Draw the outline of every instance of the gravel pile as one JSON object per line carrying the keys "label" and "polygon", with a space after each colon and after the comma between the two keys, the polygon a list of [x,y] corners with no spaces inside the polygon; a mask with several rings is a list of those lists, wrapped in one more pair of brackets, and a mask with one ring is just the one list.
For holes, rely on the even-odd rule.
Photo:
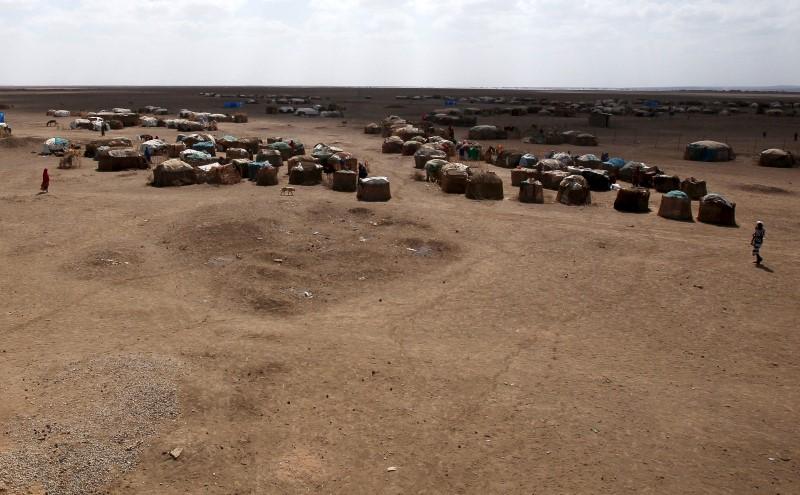
{"label": "gravel pile", "polygon": [[2,433],[13,447],[10,451],[0,454],[0,487],[4,484],[10,493],[23,492],[33,488],[44,489],[48,495],[65,495],[94,493],[111,479],[133,468],[144,445],[156,432],[162,422],[176,418],[178,414],[177,386],[175,380],[181,367],[175,360],[143,355],[122,355],[72,363],[54,376],[42,378],[40,389],[30,391],[35,394],[30,414],[4,426]]}

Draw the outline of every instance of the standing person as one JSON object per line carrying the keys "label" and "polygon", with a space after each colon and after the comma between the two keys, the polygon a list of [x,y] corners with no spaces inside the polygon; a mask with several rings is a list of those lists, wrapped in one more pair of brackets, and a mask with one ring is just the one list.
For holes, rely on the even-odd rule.
{"label": "standing person", "polygon": [[106,129],[105,124],[105,122],[101,122],[101,136],[105,136]]}
{"label": "standing person", "polygon": [[144,155],[145,159],[148,164],[151,164],[151,148],[148,146],[144,146]]}
{"label": "standing person", "polygon": [[465,154],[467,150],[467,148],[466,144],[459,143],[457,146],[458,150],[459,157],[462,162],[464,161]]}
{"label": "standing person", "polygon": [[47,167],[43,170],[41,188],[40,186],[41,193],[47,193],[49,189],[49,184],[50,180]]}
{"label": "standing person", "polygon": [[765,229],[762,221],[757,221],[755,226],[755,230],[752,236],[751,240],[751,244],[753,248],[752,255],[756,257],[755,264],[760,266],[763,260],[763,259],[760,255],[760,248],[763,242],[765,235]]}
{"label": "standing person", "polygon": [[359,179],[364,179],[368,177],[368,172],[365,163],[361,162],[359,162],[358,167],[358,175]]}
{"label": "standing person", "polygon": [[641,171],[640,167],[636,166],[635,165],[632,174],[632,186],[634,187],[638,187],[640,182],[640,177]]}
{"label": "standing person", "polygon": [[[797,142],[798,140],[798,132],[795,132],[794,135],[794,141]],[[10,131],[10,128],[9,129]]]}
{"label": "standing person", "polygon": [[448,126],[448,135],[450,140],[454,142],[455,142],[455,134],[454,129],[452,126]]}

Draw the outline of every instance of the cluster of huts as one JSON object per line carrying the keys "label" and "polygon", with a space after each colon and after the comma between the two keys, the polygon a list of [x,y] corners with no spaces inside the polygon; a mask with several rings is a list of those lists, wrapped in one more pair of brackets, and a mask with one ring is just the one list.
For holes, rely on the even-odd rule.
{"label": "cluster of huts", "polygon": [[[217,124],[222,122],[241,123],[248,123],[248,117],[246,113],[241,112],[230,114],[192,111],[184,108],[178,112],[178,118],[171,119],[163,117],[170,113],[165,107],[147,106],[134,111],[126,108],[114,108],[110,110],[101,110],[97,112],[81,112],[79,116],[70,122],[70,129],[82,129],[99,131],[104,127],[110,130],[117,130],[126,127],[140,126],[145,127],[162,127],[174,129],[185,132],[216,130]],[[73,114],[67,110],[48,110],[47,115],[57,117],[69,117]]]}
{"label": "cluster of huts", "polygon": [[[249,180],[260,186],[274,186],[280,183],[279,170],[285,166],[289,186],[311,186],[323,184],[323,172],[330,178],[329,186],[336,191],[356,193],[357,199],[364,201],[387,201],[391,198],[390,183],[387,177],[359,177],[359,163],[354,155],[340,148],[320,143],[307,152],[305,145],[298,140],[280,137],[270,137],[265,140],[255,137],[215,136],[208,133],[178,134],[176,142],[168,143],[159,139],[146,139],[136,145],[128,138],[114,137],[92,140],[85,147],[84,156],[95,160],[99,171],[118,171],[130,169],[149,169],[155,158],[162,158],[154,168],[150,185],[157,187],[173,187],[204,183],[220,185],[230,185]],[[51,138],[44,143],[43,154],[62,154],[72,149],[69,141],[62,138]]]}
{"label": "cluster of huts", "polygon": [[509,98],[489,96],[469,97],[460,97],[436,95],[418,95],[412,96],[398,95],[395,99],[404,100],[418,100],[439,99],[460,105],[480,104],[485,106],[464,108],[462,115],[454,115],[452,106],[445,109],[434,110],[431,114],[436,121],[450,125],[469,125],[470,116],[475,115],[489,116],[503,114],[514,116],[531,115],[566,117],[573,117],[578,114],[631,115],[643,117],[667,114],[685,114],[729,115],[740,113],[754,113],[772,116],[795,115],[800,111],[800,103],[783,101],[759,102],[744,100],[692,100],[662,101],[650,99],[627,99],[611,98],[586,101],[556,100],[522,96]]}
{"label": "cluster of huts", "polygon": [[[416,125],[396,116],[389,116],[381,122],[367,125],[363,132],[383,136],[382,152],[413,156],[414,168],[424,170],[427,179],[438,183],[443,193],[462,194],[471,199],[503,199],[503,180],[478,164],[453,162],[457,150],[465,147],[479,151],[481,159],[492,165],[511,169],[511,187],[519,187],[519,201],[529,203],[543,203],[545,189],[557,191],[556,201],[568,205],[583,205],[591,203],[591,192],[617,190],[614,208],[620,211],[644,213],[650,211],[650,189],[662,194],[658,214],[665,218],[688,221],[693,220],[692,201],[699,201],[698,221],[723,225],[735,225],[735,204],[719,194],[708,194],[706,183],[693,177],[683,178],[666,173],[658,167],[614,157],[603,160],[592,154],[549,153],[544,159],[520,150],[486,147],[471,139],[503,139],[502,129],[479,126],[481,132],[470,133],[467,141],[455,143],[438,135],[437,130]],[[684,159],[700,161],[727,161],[736,158],[733,149],[726,144],[713,141],[700,141],[687,145]],[[795,162],[791,154],[782,150],[766,150],[761,153],[760,163],[769,166],[792,166]],[[631,186],[621,187],[618,182],[629,182]]]}
{"label": "cluster of huts", "polygon": [[223,185],[236,184],[245,179],[253,182],[259,186],[275,186],[280,184],[279,170],[286,165],[289,186],[315,186],[323,183],[323,173],[330,178],[329,187],[335,191],[356,193],[357,199],[364,201],[387,201],[391,198],[390,183],[387,177],[359,177],[359,162],[354,155],[340,148],[322,143],[316,144],[308,154],[303,143],[297,140],[280,137],[269,137],[265,142],[258,138],[238,138],[231,136],[216,138],[208,133],[179,137],[179,142],[190,146],[154,168],[151,184],[156,187],[169,187],[205,183]]}

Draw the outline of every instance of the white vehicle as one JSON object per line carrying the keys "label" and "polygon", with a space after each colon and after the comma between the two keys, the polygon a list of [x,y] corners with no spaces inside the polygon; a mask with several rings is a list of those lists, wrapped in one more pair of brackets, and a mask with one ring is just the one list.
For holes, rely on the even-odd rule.
{"label": "white vehicle", "polygon": [[295,110],[294,107],[288,106],[282,106],[278,108],[278,112],[286,114],[287,113],[294,113]]}
{"label": "white vehicle", "polygon": [[310,117],[317,116],[321,115],[319,111],[313,108],[307,107],[301,107],[303,108],[298,108],[295,112],[296,117],[297,116],[305,116]]}

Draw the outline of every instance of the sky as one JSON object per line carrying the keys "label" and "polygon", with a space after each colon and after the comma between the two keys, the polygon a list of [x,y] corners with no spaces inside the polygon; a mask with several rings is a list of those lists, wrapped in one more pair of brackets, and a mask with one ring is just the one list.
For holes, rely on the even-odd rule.
{"label": "sky", "polygon": [[764,86],[800,84],[800,0],[221,0],[0,0],[0,25],[4,39],[0,57],[0,85],[264,85],[443,87],[575,87]]}

